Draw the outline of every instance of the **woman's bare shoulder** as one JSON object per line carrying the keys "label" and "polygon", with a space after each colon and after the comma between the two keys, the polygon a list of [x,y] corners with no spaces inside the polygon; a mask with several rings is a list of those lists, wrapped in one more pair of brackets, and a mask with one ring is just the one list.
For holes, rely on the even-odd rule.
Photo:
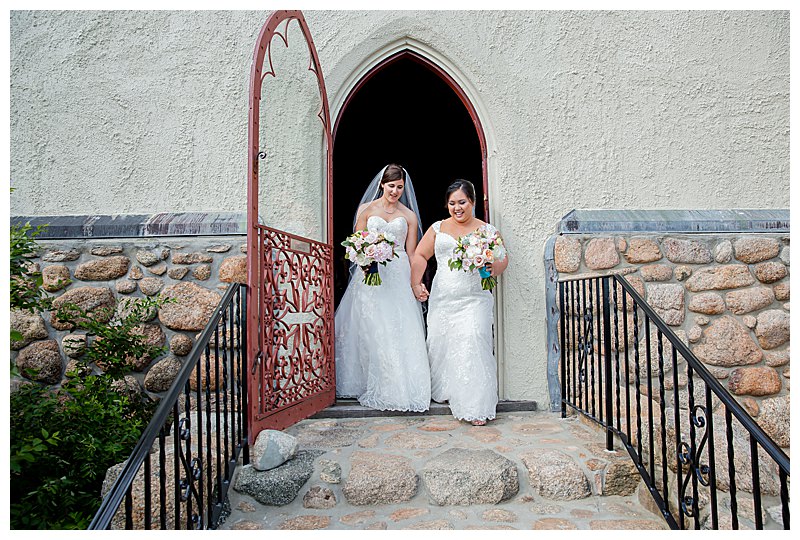
{"label": "woman's bare shoulder", "polygon": [[398,208],[403,215],[408,219],[412,219],[416,220],[416,214],[408,207],[402,203],[398,202]]}
{"label": "woman's bare shoulder", "polygon": [[357,216],[361,216],[364,212],[368,213],[367,217],[371,216],[374,211],[377,207],[377,200],[373,201],[364,203],[358,207]]}

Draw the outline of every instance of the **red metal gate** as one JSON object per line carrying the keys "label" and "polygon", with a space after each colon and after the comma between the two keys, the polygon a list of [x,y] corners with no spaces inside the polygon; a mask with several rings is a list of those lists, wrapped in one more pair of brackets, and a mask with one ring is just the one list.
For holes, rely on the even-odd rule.
{"label": "red metal gate", "polygon": [[331,198],[327,197],[327,244],[259,224],[259,161],[268,155],[259,145],[260,106],[262,101],[262,87],[265,76],[276,77],[273,65],[272,40],[277,35],[286,46],[289,24],[298,21],[310,53],[309,71],[316,77],[321,104],[318,116],[323,125],[326,190],[330,194],[332,174],[332,141],[327,95],[317,53],[302,11],[275,11],[262,27],[255,48],[251,72],[248,141],[248,345],[250,375],[248,385],[249,404],[248,408],[250,444],[262,429],[283,429],[335,402],[334,333]]}

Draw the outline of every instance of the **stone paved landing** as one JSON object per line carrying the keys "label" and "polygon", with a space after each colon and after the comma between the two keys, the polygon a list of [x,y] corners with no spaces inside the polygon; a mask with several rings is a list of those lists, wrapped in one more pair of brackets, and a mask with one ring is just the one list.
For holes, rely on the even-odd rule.
{"label": "stone paved landing", "polygon": [[[622,451],[611,453],[604,451],[602,435],[576,418],[561,419],[555,412],[503,412],[486,427],[475,427],[447,416],[384,417],[348,419],[308,419],[286,430],[298,438],[301,450],[325,451],[314,458],[314,472],[291,503],[281,506],[267,506],[233,489],[229,491],[231,512],[219,529],[225,530],[264,529],[570,529],[595,530],[622,529],[668,529],[663,519],[642,504],[652,508],[646,496],[641,498],[642,482],[627,474],[627,454]],[[432,503],[433,490],[443,488],[426,485],[425,475],[436,457],[452,449],[492,451],[508,470],[508,460],[516,467],[519,491],[506,499],[508,482],[497,488],[499,503],[441,506]],[[580,496],[580,487],[565,493],[539,486],[549,463],[544,459],[532,486],[527,467],[539,457],[559,451],[573,459],[588,481],[588,496],[571,500],[556,500],[544,497],[545,492],[561,497]],[[341,482],[329,483],[338,475],[331,473],[331,461],[341,465]],[[462,450],[453,450],[447,455],[462,455]],[[608,495],[608,491],[633,494]],[[416,487],[408,481],[417,476]],[[477,457],[489,452],[473,452]],[[459,490],[460,480],[452,483]],[[473,481],[465,478],[463,484]]]}

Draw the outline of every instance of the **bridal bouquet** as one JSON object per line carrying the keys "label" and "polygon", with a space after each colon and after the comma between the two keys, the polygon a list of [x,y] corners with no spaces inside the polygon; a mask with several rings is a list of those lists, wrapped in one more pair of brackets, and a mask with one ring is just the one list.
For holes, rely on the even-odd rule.
{"label": "bridal bouquet", "polygon": [[484,225],[474,232],[458,238],[457,245],[454,249],[453,257],[447,262],[451,270],[463,270],[471,273],[478,269],[481,276],[481,283],[483,290],[492,290],[496,285],[497,281],[485,267],[486,264],[500,261],[505,258],[505,249],[502,239],[496,230],[490,230],[488,226]]}
{"label": "bridal bouquet", "polygon": [[391,233],[385,232],[381,233],[367,230],[355,231],[340,244],[346,248],[345,258],[360,266],[364,271],[364,283],[370,286],[381,286],[381,281],[378,271],[377,264],[385,265],[389,261],[397,256],[395,249],[395,238]]}

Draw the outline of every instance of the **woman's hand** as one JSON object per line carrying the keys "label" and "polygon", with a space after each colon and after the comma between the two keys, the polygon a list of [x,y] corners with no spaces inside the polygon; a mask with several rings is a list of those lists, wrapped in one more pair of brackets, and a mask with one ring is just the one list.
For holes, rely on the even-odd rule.
{"label": "woman's hand", "polygon": [[423,283],[419,283],[419,284],[412,286],[412,291],[415,297],[418,301],[423,302],[427,300],[429,296],[427,289]]}
{"label": "woman's hand", "polygon": [[483,267],[489,272],[492,277],[496,277],[497,275],[494,270],[494,268],[493,263],[486,263]]}

